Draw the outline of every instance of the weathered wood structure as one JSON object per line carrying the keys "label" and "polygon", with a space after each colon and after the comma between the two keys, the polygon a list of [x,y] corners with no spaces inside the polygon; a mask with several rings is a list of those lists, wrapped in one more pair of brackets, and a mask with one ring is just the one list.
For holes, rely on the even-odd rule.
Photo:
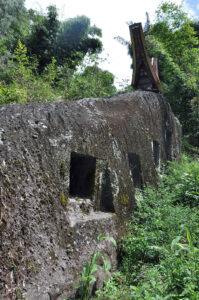
{"label": "weathered wood structure", "polygon": [[158,74],[157,59],[154,58],[150,59],[146,46],[144,35],[141,23],[135,23],[129,26],[131,38],[133,55],[133,72],[132,85],[135,89],[148,90],[156,92],[162,92],[162,88],[160,82]]}

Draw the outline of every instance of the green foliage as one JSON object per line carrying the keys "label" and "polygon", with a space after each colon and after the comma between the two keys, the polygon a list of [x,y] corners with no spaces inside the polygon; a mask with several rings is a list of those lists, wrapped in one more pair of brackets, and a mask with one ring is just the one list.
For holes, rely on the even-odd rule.
{"label": "green foliage", "polygon": [[193,105],[191,105],[191,100],[197,96],[199,91],[198,91],[199,53],[199,40],[194,29],[193,22],[189,19],[187,14],[183,11],[182,7],[169,2],[165,2],[161,4],[156,13],[156,21],[150,28],[149,35],[147,38],[147,44],[150,55],[158,58],[159,66],[159,73],[163,88],[163,92],[166,98],[171,104],[173,110],[180,120],[183,126],[184,133],[191,133],[198,125],[197,117],[194,112]]}
{"label": "green foliage", "polygon": [[45,67],[50,63],[52,56],[55,57],[57,65],[63,65],[66,61],[66,59],[71,62],[70,68],[74,67],[74,54],[81,53],[81,56],[76,55],[76,62],[81,62],[86,54],[101,52],[102,48],[102,44],[99,38],[101,35],[101,30],[95,26],[90,26],[90,19],[85,16],[79,16],[62,22],[58,21],[58,16],[56,6],[49,6],[47,16],[41,15],[36,17],[31,27],[31,33],[27,39],[28,53],[30,55],[36,55],[39,59],[39,72],[42,72]]}
{"label": "green foliage", "polygon": [[191,161],[187,158],[183,156],[183,164],[175,165],[176,164],[171,162],[170,161],[168,170],[170,175],[171,176],[165,176],[164,180],[164,184],[168,185],[167,190],[171,196],[171,198],[174,204],[179,203],[186,205],[189,205],[190,207],[194,207],[199,205],[199,163],[196,161]]}
{"label": "green foliage", "polygon": [[193,158],[195,157],[199,157],[199,148],[194,146],[188,142],[188,140],[184,138],[182,141],[182,146],[183,152],[187,154],[188,155],[192,156]]}
{"label": "green foliage", "polygon": [[[39,77],[37,73],[37,66],[38,64],[36,59],[31,61],[27,55],[27,50],[26,46],[22,44],[19,39],[17,47],[14,52],[14,59],[10,60],[6,67],[6,76],[1,78],[0,93],[0,104],[9,103],[33,102],[44,101],[53,101],[56,99],[56,95],[53,90],[51,86],[51,79],[54,73],[49,74],[51,71],[51,64],[53,65],[54,61],[51,63],[48,68],[44,77]],[[3,68],[4,62],[3,62],[1,67]]]}
{"label": "green foliage", "polygon": [[[74,59],[73,63],[78,65],[78,68],[70,67],[72,61],[66,62],[63,66],[57,67],[56,60],[53,56],[52,61],[46,66],[41,74],[37,73],[38,60],[34,56],[31,61],[27,54],[27,48],[19,40],[13,56],[14,59],[10,59],[8,63],[0,60],[0,69],[6,69],[5,73],[0,76],[0,104],[9,103],[51,101],[55,101],[60,98],[64,100],[74,100],[89,97],[106,97],[117,92],[114,83],[114,77],[110,72],[101,70],[98,66],[97,58],[96,56],[88,57],[86,61],[79,63]],[[3,44],[2,47],[2,52],[6,51]],[[78,56],[82,55],[78,52]]]}
{"label": "green foliage", "polygon": [[[57,39],[57,59],[59,64],[63,64],[66,57],[70,59],[73,55],[75,50],[82,53],[83,57],[88,53],[99,53],[102,49],[102,44],[98,37],[101,37],[101,30],[95,26],[90,26],[90,21],[88,17],[84,16],[78,16],[78,17],[66,20],[61,24]],[[82,59],[82,55],[79,58],[80,62]]]}
{"label": "green foliage", "polygon": [[142,193],[137,193],[137,208],[129,227],[129,232],[122,240],[120,247],[121,265],[121,269],[106,285],[103,291],[98,292],[99,299],[166,299],[199,299],[199,240],[198,236],[199,232],[198,226],[199,190],[199,163],[198,159],[192,160],[184,155],[181,162],[170,163],[157,190],[149,188],[145,189]]}
{"label": "green foliage", "polygon": [[21,38],[21,36],[25,36],[26,34],[28,22],[27,14],[26,10],[24,6],[24,0],[1,0],[0,3],[0,40],[3,40],[8,48],[10,50],[15,48],[18,38]]}
{"label": "green foliage", "polygon": [[74,100],[83,98],[94,97],[106,97],[116,93],[116,89],[114,85],[114,76],[110,72],[101,70],[98,66],[96,55],[92,58],[90,57],[85,61],[79,65],[78,69],[73,71],[66,63],[62,68],[62,73],[65,76],[61,76],[60,81],[57,83],[62,94],[63,99],[68,100]]}
{"label": "green foliage", "polygon": [[192,128],[192,132],[190,132],[190,142],[192,145],[199,146],[199,95],[197,92],[197,96],[193,98],[192,99],[190,103],[191,103],[191,109],[192,109],[190,117],[192,125],[193,124]]}
{"label": "green foliage", "polygon": [[[61,22],[58,19],[57,10],[55,6],[49,6],[47,14],[37,13],[33,10],[26,11],[24,7],[24,1],[20,0],[17,5],[15,0],[4,1],[0,2],[0,14],[12,15],[16,22],[12,23],[9,28],[17,26],[19,30],[18,34],[10,29],[5,33],[0,40],[0,104],[12,103],[50,101],[63,100],[74,100],[87,97],[106,97],[117,92],[113,84],[114,78],[110,72],[101,70],[98,65],[98,58],[96,54],[101,51],[102,47],[101,41],[97,38],[101,37],[101,30],[95,26],[91,26],[89,18],[81,16]],[[1,37],[1,31],[8,28],[2,26],[0,32],[0,39]],[[12,31],[14,39],[10,37]],[[16,40],[20,34],[20,39]],[[22,30],[25,26],[26,30]]]}
{"label": "green foliage", "polygon": [[51,61],[52,57],[56,55],[56,50],[57,46],[56,44],[57,36],[60,24],[58,20],[58,14],[55,6],[49,6],[47,16],[42,15],[39,17],[35,18],[35,22],[32,24],[31,29],[31,34],[27,37],[28,54],[32,56],[32,55],[36,55],[38,57],[39,61],[39,71],[41,72]]}
{"label": "green foliage", "polygon": [[[86,262],[81,275],[81,280],[78,291],[79,299],[86,300],[90,299],[91,288],[93,283],[96,281],[95,273],[98,269],[102,268],[100,265],[96,264],[96,262],[99,256],[100,256],[103,263],[103,267],[104,271],[106,274],[110,271],[111,267],[109,261],[105,260],[103,255],[98,251],[94,251],[94,252],[91,256],[91,258],[90,262]],[[101,235],[103,234],[99,234],[97,238],[97,245],[101,241],[105,239],[111,241],[116,247],[116,242],[113,237],[105,237]],[[97,250],[97,246],[96,245],[96,248]]]}
{"label": "green foliage", "polygon": [[127,282],[127,276],[123,273],[119,271],[118,271],[114,273],[114,274],[110,279],[109,281],[105,282],[105,286],[103,290],[98,290],[96,293],[96,297],[92,298],[94,299],[107,300],[127,300],[132,299],[131,296],[131,287]]}
{"label": "green foliage", "polygon": [[146,40],[149,51],[151,56],[158,58],[159,66],[159,72],[160,78],[163,88],[163,92],[166,99],[171,103],[172,109],[175,114],[180,120],[183,126],[184,133],[192,131],[195,126],[195,118],[191,120],[192,109],[190,100],[196,95],[197,91],[197,86],[191,80],[186,73],[182,71],[177,63],[175,63],[171,55],[164,49],[164,45],[160,43],[157,39],[152,36],[148,36]]}
{"label": "green foliage", "polygon": [[192,23],[187,14],[183,11],[182,7],[170,2],[163,2],[160,6],[156,12],[156,20],[155,24],[151,26],[150,30],[150,34],[154,35],[164,46],[164,47],[172,57],[175,63],[177,63],[182,70],[191,75],[194,71],[194,65],[198,65],[199,61],[198,60],[199,49],[195,48],[199,45],[199,39],[195,36],[195,32]]}

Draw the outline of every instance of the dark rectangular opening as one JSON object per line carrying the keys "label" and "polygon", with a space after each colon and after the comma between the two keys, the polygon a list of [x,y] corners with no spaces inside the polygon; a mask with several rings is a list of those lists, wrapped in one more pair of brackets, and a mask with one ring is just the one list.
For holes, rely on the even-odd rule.
{"label": "dark rectangular opening", "polygon": [[160,161],[160,146],[158,142],[154,141],[153,142],[153,153],[154,163],[156,168],[159,167]]}
{"label": "dark rectangular opening", "polygon": [[133,177],[134,187],[138,188],[142,188],[143,187],[142,174],[140,160],[139,155],[138,155],[134,153],[129,153],[128,156],[129,160],[129,164],[132,176]]}
{"label": "dark rectangular opening", "polygon": [[107,168],[104,173],[103,176],[102,189],[101,196],[100,207],[100,211],[107,212],[115,212],[114,206],[113,203],[113,198],[111,184],[110,176],[110,172],[108,168]]}
{"label": "dark rectangular opening", "polygon": [[71,153],[70,172],[70,196],[74,196],[82,198],[91,198],[94,190],[95,173],[96,167],[96,158],[88,155],[79,154],[74,152]]}

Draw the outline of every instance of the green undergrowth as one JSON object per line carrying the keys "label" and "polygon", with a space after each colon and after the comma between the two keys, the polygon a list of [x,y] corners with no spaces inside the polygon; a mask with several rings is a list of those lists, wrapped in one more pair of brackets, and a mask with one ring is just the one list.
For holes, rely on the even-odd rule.
{"label": "green undergrowth", "polygon": [[[90,97],[108,97],[116,93],[117,89],[114,85],[114,74],[99,68],[100,58],[96,55],[91,55],[86,59],[81,62],[77,62],[77,59],[67,61],[61,66],[57,65],[56,58],[52,57],[51,62],[46,66],[42,72],[38,71],[39,58],[36,56],[29,57],[26,45],[19,40],[16,48],[12,56],[8,60],[7,55],[7,49],[3,42],[0,39],[0,104],[42,102],[65,101],[70,101]],[[78,56],[82,56],[84,54],[77,52]],[[71,67],[71,63],[77,66],[75,67]],[[7,63],[5,65],[5,56],[7,59]]]}
{"label": "green undergrowth", "polygon": [[147,188],[142,192],[137,192],[137,208],[129,226],[128,234],[122,239],[119,249],[121,264],[120,268],[106,284],[103,291],[98,291],[95,299],[147,299],[151,300],[181,299],[199,299],[199,162],[198,158],[192,159],[183,154],[181,162],[173,162],[168,165],[160,183],[158,189]]}

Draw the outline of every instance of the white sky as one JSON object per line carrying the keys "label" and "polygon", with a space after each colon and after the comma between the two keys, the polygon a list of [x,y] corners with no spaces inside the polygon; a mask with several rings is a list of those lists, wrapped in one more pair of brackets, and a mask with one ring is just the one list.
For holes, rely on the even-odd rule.
{"label": "white sky", "polygon": [[[119,1],[111,0],[44,0],[40,1],[30,0],[26,0],[26,7],[45,11],[46,7],[50,5],[56,5],[61,19],[62,20],[74,17],[78,15],[85,15],[91,19],[91,25],[95,25],[102,29],[103,36],[102,40],[104,48],[103,57],[108,57],[107,61],[102,64],[101,67],[110,71],[117,77],[115,81],[116,85],[123,80],[131,81],[132,71],[130,68],[131,60],[127,53],[126,47],[119,44],[114,38],[116,36],[121,36],[127,40],[130,40],[129,30],[126,22],[130,21],[146,23],[145,13],[148,12],[152,21],[156,9],[161,2],[161,0],[121,0]],[[180,4],[182,0],[171,0],[175,3]]]}

